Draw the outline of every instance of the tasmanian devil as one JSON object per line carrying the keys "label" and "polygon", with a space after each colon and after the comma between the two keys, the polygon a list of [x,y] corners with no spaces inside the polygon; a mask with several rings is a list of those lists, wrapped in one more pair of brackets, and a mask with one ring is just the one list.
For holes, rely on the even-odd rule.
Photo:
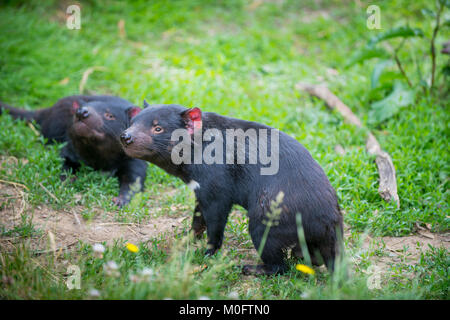
{"label": "tasmanian devil", "polygon": [[[288,249],[292,249],[294,255],[302,256],[297,221],[301,221],[308,251],[314,265],[325,263],[330,270],[334,270],[335,260],[342,249],[343,222],[335,191],[319,164],[315,161],[305,147],[288,135],[263,124],[223,116],[195,108],[188,109],[178,105],[146,105],[144,110],[131,120],[131,126],[120,136],[127,155],[148,161],[162,168],[169,173],[180,178],[194,190],[197,199],[192,228],[196,235],[201,235],[207,229],[208,245],[206,255],[214,254],[221,246],[228,215],[233,205],[238,204],[248,211],[250,233],[254,246],[261,253],[262,265],[244,266],[243,272],[247,274],[266,274],[283,273],[288,269],[285,260]],[[271,206],[279,194],[285,195],[278,208]],[[280,214],[269,222],[276,208]],[[296,218],[299,213],[302,220]]]}
{"label": "tasmanian devil", "polygon": [[[81,162],[97,170],[110,171],[118,177],[120,186],[119,196],[114,199],[114,203],[119,206],[123,206],[129,202],[134,192],[142,190],[146,175],[147,162],[131,158],[124,153],[119,139],[120,135],[130,124],[130,119],[142,110],[130,102],[121,98],[112,96],[85,96],[79,95],[66,97],[57,101],[52,107],[33,111],[14,108],[0,102],[0,115],[6,108],[12,117],[29,121],[33,120],[38,124],[43,135],[50,142],[68,142],[61,150],[61,156],[64,160],[62,180],[66,178],[65,171],[72,169],[75,173]],[[138,188],[131,188],[132,184],[137,184]]]}

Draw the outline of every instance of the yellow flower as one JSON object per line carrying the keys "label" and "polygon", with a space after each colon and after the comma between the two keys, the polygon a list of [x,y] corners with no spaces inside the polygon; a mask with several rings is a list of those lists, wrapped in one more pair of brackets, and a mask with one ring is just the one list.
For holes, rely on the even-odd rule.
{"label": "yellow flower", "polygon": [[297,270],[302,272],[305,273],[313,275],[315,274],[315,271],[311,268],[303,264],[297,264],[296,267]]}
{"label": "yellow flower", "polygon": [[127,242],[126,247],[130,252],[137,253],[139,250],[139,248],[135,245],[131,243],[128,243]]}

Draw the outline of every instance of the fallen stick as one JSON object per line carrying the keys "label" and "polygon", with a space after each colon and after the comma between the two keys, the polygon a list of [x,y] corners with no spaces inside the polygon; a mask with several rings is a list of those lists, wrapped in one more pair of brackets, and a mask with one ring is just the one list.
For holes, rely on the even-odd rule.
{"label": "fallen stick", "polygon": [[[73,215],[77,224],[80,229],[83,229],[83,225],[81,223],[80,219],[78,217],[77,212],[76,214],[75,210],[71,209],[70,211]],[[67,210],[66,212],[68,212]]]}
{"label": "fallen stick", "polygon": [[0,179],[0,183],[11,184],[9,185],[19,186],[29,191],[28,187],[27,187],[24,185],[20,183],[9,181],[4,180]]}
{"label": "fallen stick", "polygon": [[[383,199],[388,202],[392,200],[396,202],[398,208],[400,208],[400,203],[397,191],[397,187],[395,169],[391,158],[388,153],[382,150],[380,145],[373,134],[369,133],[366,143],[366,150],[369,154],[377,156],[375,160],[378,168],[379,176],[379,185],[378,192]],[[314,85],[302,83],[298,83],[295,89],[303,90],[316,97],[325,101],[328,107],[331,109],[337,110],[348,122],[362,129],[363,125],[359,118],[354,114],[348,106],[347,106],[325,86],[321,85]]]}
{"label": "fallen stick", "polygon": [[87,69],[86,69],[82,76],[82,78],[79,85],[79,90],[80,94],[83,94],[84,90],[84,88],[90,75],[91,74],[95,71],[106,71],[107,69],[107,68],[100,66],[94,66]]}
{"label": "fallen stick", "polygon": [[40,255],[50,253],[55,253],[58,251],[66,250],[70,248],[72,246],[78,243],[79,240],[75,240],[67,245],[60,247],[55,247],[50,249],[44,250],[37,250],[32,252],[33,255]]}
{"label": "fallen stick", "polygon": [[58,203],[61,201],[53,194],[40,182],[38,183],[41,187],[41,189],[42,187],[44,191]]}

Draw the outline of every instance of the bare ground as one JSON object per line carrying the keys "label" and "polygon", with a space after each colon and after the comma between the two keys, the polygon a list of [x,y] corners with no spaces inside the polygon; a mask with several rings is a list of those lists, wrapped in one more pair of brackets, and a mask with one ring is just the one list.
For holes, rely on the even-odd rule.
{"label": "bare ground", "polygon": [[[67,248],[81,241],[89,244],[105,242],[112,245],[115,240],[121,240],[136,243],[147,241],[166,234],[171,236],[182,227],[182,222],[189,217],[161,217],[153,218],[142,224],[117,222],[112,214],[106,212],[99,208],[92,209],[97,212],[95,217],[86,222],[80,214],[85,208],[81,206],[75,206],[66,210],[58,211],[44,205],[33,208],[27,204],[24,193],[21,186],[0,182],[0,226],[9,231],[22,223],[22,217],[25,213],[36,230],[41,231],[36,235],[31,237],[30,245],[32,250],[39,252],[47,250]],[[4,250],[13,249],[14,245],[21,241],[20,237],[10,236],[2,236],[0,240],[0,248]],[[53,237],[55,244],[48,240]]]}
{"label": "bare ground", "polygon": [[[432,233],[426,228],[416,225],[416,232],[412,235],[401,237],[372,237],[366,234],[360,235],[359,241],[349,241],[349,246],[354,246],[356,249],[350,259],[355,266],[359,265],[362,261],[365,255],[372,265],[379,268],[385,275],[391,274],[390,270],[392,266],[400,263],[402,264],[413,265],[418,263],[422,253],[428,250],[430,245],[437,248],[444,247],[448,251],[450,248],[450,233],[440,234],[436,233]],[[351,232],[349,227],[345,226],[344,236],[349,237]]]}
{"label": "bare ground", "polygon": [[[136,243],[147,241],[158,237],[173,238],[174,234],[179,232],[190,219],[190,216],[176,217],[168,217],[164,216],[150,219],[143,224],[131,223],[123,223],[115,221],[113,214],[106,212],[99,208],[93,209],[98,212],[90,221],[86,221],[81,217],[81,213],[85,208],[81,206],[75,206],[66,210],[58,211],[44,205],[33,208],[28,205],[24,186],[17,184],[0,180],[0,227],[4,230],[10,230],[21,224],[24,215],[30,219],[35,229],[41,231],[30,238],[29,243],[31,249],[37,252],[43,252],[69,248],[80,241],[90,244],[104,242],[111,245],[116,240],[121,240]],[[352,243],[350,244],[359,248],[358,253],[371,252],[381,249],[382,254],[371,255],[370,260],[385,270],[391,265],[400,262],[410,264],[417,263],[420,257],[420,253],[427,250],[429,245],[436,247],[444,247],[448,250],[450,246],[450,233],[444,234],[431,233],[426,227],[417,226],[416,234],[404,237],[373,237],[362,235],[362,244]],[[24,239],[13,235],[0,236],[0,250],[5,251],[13,250],[15,246]],[[250,260],[256,258],[256,250],[245,248],[241,250],[248,251]],[[346,226],[345,236],[350,237],[350,228]],[[232,214],[230,219],[235,219],[237,214]],[[359,258],[357,257],[352,260],[357,264]]]}

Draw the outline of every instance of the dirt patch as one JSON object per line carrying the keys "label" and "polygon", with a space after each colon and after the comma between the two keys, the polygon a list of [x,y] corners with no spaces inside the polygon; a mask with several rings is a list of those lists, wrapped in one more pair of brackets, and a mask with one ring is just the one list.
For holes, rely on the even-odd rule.
{"label": "dirt patch", "polygon": [[[96,211],[95,217],[88,221],[83,220],[80,213],[87,208],[76,206],[66,210],[58,211],[43,205],[31,209],[27,203],[23,185],[1,182],[0,187],[0,224],[4,230],[11,230],[23,224],[24,213],[28,223],[32,224],[37,233],[30,238],[30,246],[32,250],[40,251],[51,250],[52,243],[48,240],[53,237],[55,249],[68,248],[80,240],[86,243],[96,243],[105,242],[112,245],[116,239],[137,243],[150,240],[165,234],[170,235],[182,228],[184,220],[190,217],[162,217],[152,218],[148,222],[140,224],[134,223],[123,223],[115,221],[113,215],[99,208],[91,209]],[[0,247],[5,250],[12,249],[16,243],[21,241],[20,237],[12,234],[0,237]]]}
{"label": "dirt patch", "polygon": [[[0,226],[3,232],[24,225],[23,216],[37,231],[31,237],[27,237],[32,250],[38,251],[46,251],[54,249],[68,248],[81,241],[89,244],[104,242],[111,245],[117,240],[128,241],[134,243],[144,242],[157,237],[173,238],[173,234],[180,232],[184,225],[190,220],[190,216],[176,217],[164,216],[150,219],[143,224],[115,222],[114,215],[99,208],[88,209],[95,212],[94,218],[86,222],[82,217],[82,212],[87,209],[82,206],[77,206],[58,211],[44,205],[31,208],[27,201],[27,187],[17,183],[0,180]],[[418,226],[416,234],[404,237],[373,237],[361,235],[362,243],[358,244],[350,242],[349,246],[356,246],[358,252],[352,258],[357,265],[363,255],[369,255],[372,262],[386,270],[393,264],[398,263],[414,264],[418,262],[421,253],[428,250],[428,246],[450,248],[450,233],[444,234],[431,233],[428,229]],[[14,232],[0,237],[0,250],[11,250],[23,239]],[[249,259],[248,263],[253,263],[256,258],[256,251],[252,245],[245,245],[231,241],[232,246],[236,245]],[[229,219],[235,219],[237,223],[244,223],[238,214],[231,214]],[[350,229],[346,225],[345,230],[346,238],[350,237]],[[223,251],[227,251],[228,247],[224,246]],[[50,238],[55,239],[52,245]]]}
{"label": "dirt patch", "polygon": [[390,269],[390,266],[394,264],[401,263],[412,265],[416,264],[420,261],[421,254],[428,250],[430,245],[438,248],[443,247],[448,251],[450,248],[450,234],[433,234],[429,233],[433,238],[428,237],[420,234],[402,237],[385,237],[372,239],[367,245],[365,242],[365,247],[378,243],[378,245],[381,249],[384,247],[385,256],[374,256],[372,260],[376,266],[380,267],[382,270],[386,270]]}
{"label": "dirt patch", "polygon": [[416,260],[420,257],[420,253],[428,249],[429,245],[436,247],[445,247],[448,251],[450,247],[450,234],[433,234],[429,233],[434,237],[432,238],[422,235],[413,235],[399,238],[397,237],[383,237],[383,240],[386,245],[386,249],[391,252],[396,253],[400,253],[406,251],[403,249],[407,249],[409,259]]}
{"label": "dirt patch", "polygon": [[[363,260],[363,256],[368,257],[371,263],[388,274],[391,266],[400,263],[409,265],[413,265],[418,263],[423,252],[429,250],[429,245],[438,248],[443,247],[448,251],[450,248],[450,233],[441,234],[435,233],[431,233],[428,229],[418,226],[415,234],[402,237],[372,237],[368,235],[361,235],[362,242],[353,244],[358,248],[357,252],[351,257],[352,261],[357,265]],[[346,225],[344,235],[350,237],[350,229]]]}

